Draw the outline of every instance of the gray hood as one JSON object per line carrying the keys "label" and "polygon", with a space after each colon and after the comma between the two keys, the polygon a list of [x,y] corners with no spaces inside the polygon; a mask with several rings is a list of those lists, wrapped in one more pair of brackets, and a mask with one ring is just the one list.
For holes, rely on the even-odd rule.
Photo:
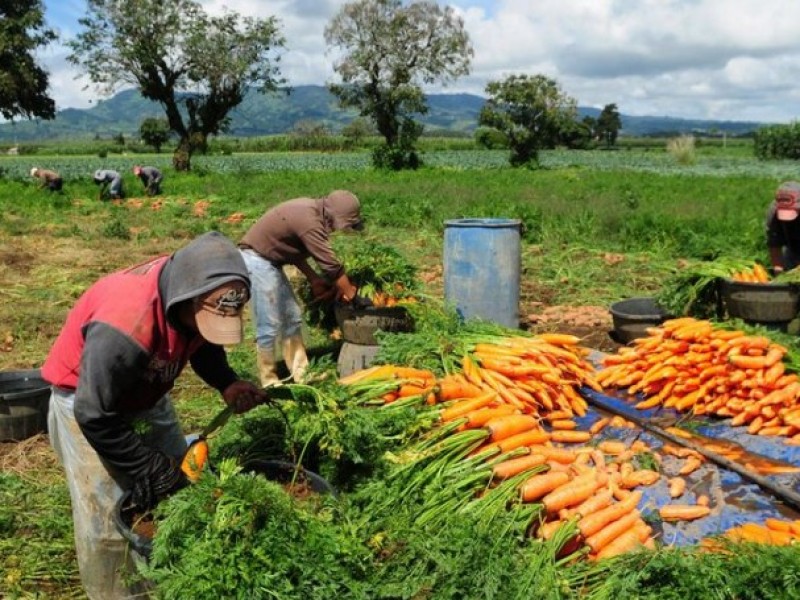
{"label": "gray hood", "polygon": [[334,231],[350,229],[351,230],[358,230],[363,229],[363,225],[360,215],[360,204],[358,198],[351,192],[344,190],[335,190],[322,199],[323,212],[327,225]]}
{"label": "gray hood", "polygon": [[240,279],[250,291],[250,282],[247,269],[239,250],[235,244],[221,233],[213,231],[202,235],[174,253],[164,267],[161,274],[159,284],[167,316],[171,323],[177,321],[173,312],[178,303],[203,295],[227,282]]}

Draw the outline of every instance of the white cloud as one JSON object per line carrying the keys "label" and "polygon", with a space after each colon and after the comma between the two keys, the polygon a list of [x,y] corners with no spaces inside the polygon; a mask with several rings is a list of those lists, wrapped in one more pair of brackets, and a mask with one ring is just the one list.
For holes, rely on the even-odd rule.
{"label": "white cloud", "polygon": [[[555,78],[564,90],[584,106],[601,106],[614,101],[623,114],[771,121],[788,121],[798,117],[796,84],[800,71],[800,40],[796,25],[800,20],[800,3],[795,0],[535,0],[451,0],[464,20],[476,51],[471,74],[445,88],[432,91],[483,93],[486,83],[513,73],[544,74]],[[287,43],[280,66],[290,85],[322,84],[331,79],[333,57],[327,53],[323,37],[324,27],[346,0],[203,0],[204,7],[217,14],[224,6],[246,15],[263,17],[271,14],[277,16]],[[59,107],[87,106],[95,92],[81,92],[82,84],[72,80],[74,70],[63,62],[64,50],[54,47],[43,55],[51,71],[51,89]],[[73,19],[80,17],[84,3],[74,0],[46,0],[52,7],[69,4]],[[64,32],[74,32],[77,25],[61,18],[58,27]]]}

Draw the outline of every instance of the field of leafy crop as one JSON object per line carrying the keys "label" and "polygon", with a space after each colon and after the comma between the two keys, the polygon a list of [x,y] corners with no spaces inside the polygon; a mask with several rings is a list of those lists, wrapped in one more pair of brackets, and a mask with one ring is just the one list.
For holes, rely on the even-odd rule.
{"label": "field of leafy crop", "polygon": [[[0,157],[0,305],[0,370],[39,367],[69,308],[84,288],[102,274],[156,254],[171,252],[202,231],[217,229],[235,239],[268,207],[291,197],[320,195],[337,188],[351,189],[361,198],[369,238],[392,246],[417,265],[428,294],[441,297],[443,224],[446,219],[466,217],[519,218],[523,224],[521,312],[525,318],[551,308],[566,315],[568,307],[596,307],[602,314],[610,302],[626,297],[655,293],[666,275],[688,258],[713,258],[721,255],[764,260],[763,215],[777,185],[797,172],[795,163],[767,163],[729,154],[700,153],[692,166],[680,166],[665,152],[544,152],[542,169],[535,171],[508,169],[505,152],[458,151],[426,154],[426,167],[415,172],[383,173],[370,169],[368,154],[250,154],[196,157],[194,173],[173,174],[169,155],[90,157]],[[45,439],[26,446],[0,443],[0,597],[30,597],[38,590],[41,598],[82,597],[77,585],[66,487]],[[179,380],[175,395],[185,428],[190,432],[203,425],[218,406],[218,400],[188,371]],[[120,168],[130,197],[122,203],[99,202],[89,176],[98,167]],[[139,162],[165,167],[164,197],[145,199],[129,168]],[[67,179],[63,195],[39,190],[28,175],[31,166],[55,168]],[[252,348],[245,344],[231,353],[234,367],[251,377],[255,372]],[[311,330],[313,342],[323,345],[327,341]],[[554,320],[547,327],[558,331],[561,324]],[[598,324],[599,338],[608,333]]]}

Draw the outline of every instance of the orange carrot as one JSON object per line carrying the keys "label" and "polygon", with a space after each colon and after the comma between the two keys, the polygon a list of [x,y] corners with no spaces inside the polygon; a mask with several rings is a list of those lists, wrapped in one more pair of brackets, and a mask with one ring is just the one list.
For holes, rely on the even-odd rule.
{"label": "orange carrot", "polygon": [[634,550],[642,545],[649,536],[649,532],[645,533],[645,530],[639,526],[635,525],[623,533],[597,553],[597,560],[607,559]]}
{"label": "orange carrot", "polygon": [[546,459],[543,455],[537,454],[531,454],[511,459],[498,463],[493,466],[493,478],[499,480],[510,478],[523,472],[545,464]]}
{"label": "orange carrot", "polygon": [[570,480],[569,474],[565,472],[549,472],[544,474],[534,475],[523,483],[521,487],[521,497],[524,502],[532,502],[537,501],[551,491]]}
{"label": "orange carrot", "polygon": [[592,496],[574,508],[574,513],[583,517],[598,511],[610,505],[613,498],[613,491],[607,487],[599,490]]}
{"label": "orange carrot", "polygon": [[626,498],[614,504],[582,518],[578,523],[578,527],[582,535],[586,538],[596,533],[609,523],[615,521],[636,508],[642,496],[641,491],[633,491]]}
{"label": "orange carrot", "polygon": [[665,505],[659,508],[659,513],[663,521],[669,521],[692,520],[704,517],[711,513],[711,509],[706,506],[690,505]]}
{"label": "orange carrot", "polygon": [[406,383],[401,385],[397,391],[398,397],[402,398],[406,398],[411,396],[420,395],[425,395],[433,390],[433,386],[429,386],[423,387],[423,386],[410,383]]}
{"label": "orange carrot", "polygon": [[596,447],[605,454],[614,456],[619,455],[626,451],[627,447],[623,442],[610,440],[600,442]]}
{"label": "orange carrot", "polygon": [[502,405],[497,407],[484,407],[468,413],[463,417],[468,421],[461,427],[465,429],[470,429],[482,427],[491,420],[497,417],[511,415],[519,412],[516,408],[506,405]]}
{"label": "orange carrot", "polygon": [[555,430],[573,430],[577,428],[577,422],[567,419],[557,419],[550,422],[551,427]]}
{"label": "orange carrot", "polygon": [[489,441],[496,442],[526,431],[539,428],[538,420],[534,417],[530,415],[517,414],[497,417],[486,423],[485,427],[489,432]]}
{"label": "orange carrot", "polygon": [[455,403],[451,406],[442,410],[440,414],[440,419],[445,422],[451,421],[479,408],[485,407],[496,401],[498,397],[494,391],[490,391],[480,396],[459,401]]}
{"label": "orange carrot", "polygon": [[507,452],[520,447],[542,444],[550,440],[550,433],[537,428],[522,432],[511,436],[496,443],[496,447],[502,452]]}
{"label": "orange carrot", "polygon": [[597,434],[608,425],[611,419],[610,417],[603,417],[591,425],[589,431],[593,434]]}
{"label": "orange carrot", "polygon": [[474,398],[482,395],[486,392],[481,388],[468,382],[462,377],[449,376],[444,378],[439,381],[439,390],[437,396],[441,402],[463,398]]}
{"label": "orange carrot", "polygon": [[628,489],[640,486],[648,486],[653,484],[659,480],[660,476],[658,472],[645,469],[635,471],[624,477],[620,483],[621,487]]}
{"label": "orange carrot", "polygon": [[702,463],[700,459],[694,456],[689,456],[686,461],[683,467],[678,471],[679,475],[686,475],[690,474],[696,470]]}
{"label": "orange carrot", "polygon": [[556,513],[559,509],[575,506],[583,502],[593,495],[598,486],[598,480],[595,472],[591,472],[584,475],[578,476],[571,481],[556,488],[543,497],[542,502],[549,513]]}
{"label": "orange carrot", "polygon": [[769,366],[764,356],[753,356],[739,354],[735,355],[730,355],[727,360],[736,367],[744,369],[763,369]]}
{"label": "orange carrot", "polygon": [[669,488],[669,493],[671,498],[677,498],[681,496],[684,492],[686,488],[686,481],[681,477],[674,477],[668,480]]}
{"label": "orange carrot", "polygon": [[640,512],[635,509],[629,513],[610,523],[594,534],[586,538],[585,542],[591,548],[593,552],[598,552],[605,547],[620,535],[634,526],[640,518]]}
{"label": "orange carrot", "polygon": [[581,443],[589,441],[592,437],[592,434],[586,431],[555,430],[551,432],[551,441],[565,443]]}

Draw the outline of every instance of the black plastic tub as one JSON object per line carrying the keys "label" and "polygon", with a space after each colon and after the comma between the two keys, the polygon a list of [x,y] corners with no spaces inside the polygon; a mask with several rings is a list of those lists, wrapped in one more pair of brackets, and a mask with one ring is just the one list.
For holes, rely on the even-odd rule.
{"label": "black plastic tub", "polygon": [[363,345],[374,345],[378,344],[375,334],[378,330],[395,333],[413,331],[414,326],[411,318],[405,308],[400,306],[362,308],[358,309],[348,305],[337,304],[334,309],[336,320],[342,332],[342,339],[346,342]]}
{"label": "black plastic tub", "polygon": [[653,297],[638,297],[624,300],[613,303],[610,307],[614,329],[611,336],[618,342],[626,344],[635,339],[647,336],[647,329],[658,325],[671,317],[658,306]]}
{"label": "black plastic tub", "polygon": [[42,379],[39,369],[0,372],[0,441],[20,441],[47,431],[47,415],[51,390],[49,383]]}
{"label": "black plastic tub", "polygon": [[738,318],[753,324],[761,324],[775,326],[782,326],[787,324],[796,317],[800,308],[800,288],[794,285],[784,284],[739,282],[725,279],[721,281],[720,288],[721,300],[729,318]]}
{"label": "black plastic tub", "polygon": [[[132,528],[131,516],[123,511],[123,507],[129,502],[130,492],[126,492],[117,503],[113,516],[115,527],[128,542],[130,546],[142,559],[147,560],[152,552],[152,539],[148,537],[135,532]],[[243,465],[243,470],[264,475],[267,479],[282,484],[290,484],[294,478],[296,471],[296,465],[288,461],[272,460],[251,460]],[[329,494],[336,495],[336,490],[329,482],[319,475],[301,467],[299,475],[313,492],[320,494]]]}

